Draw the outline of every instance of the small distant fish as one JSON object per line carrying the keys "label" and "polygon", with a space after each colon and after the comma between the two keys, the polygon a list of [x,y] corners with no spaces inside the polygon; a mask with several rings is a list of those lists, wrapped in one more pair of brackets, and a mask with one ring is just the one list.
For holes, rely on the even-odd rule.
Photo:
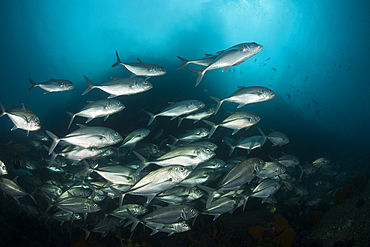
{"label": "small distant fish", "polygon": [[336,64],[334,60],[334,65],[336,68]]}
{"label": "small distant fish", "polygon": [[290,65],[288,65],[287,68],[288,70],[290,67]]}
{"label": "small distant fish", "polygon": [[341,68],[341,62],[339,65],[339,68]]}
{"label": "small distant fish", "polygon": [[267,64],[265,63],[262,65],[265,66]]}
{"label": "small distant fish", "polygon": [[293,55],[297,55],[298,52],[297,52]]}
{"label": "small distant fish", "polygon": [[276,68],[270,68],[275,71],[276,71]]}
{"label": "small distant fish", "polygon": [[269,79],[272,80],[274,79],[270,77]]}
{"label": "small distant fish", "polygon": [[289,93],[287,93],[288,99],[290,99],[290,97],[291,97]]}
{"label": "small distant fish", "polygon": [[314,102],[316,104],[318,104],[318,102],[314,100],[311,101]]}
{"label": "small distant fish", "polygon": [[243,74],[241,70],[240,72],[242,74]]}
{"label": "small distant fish", "polygon": [[351,67],[349,65],[348,68],[345,70],[347,71],[351,70]]}
{"label": "small distant fish", "polygon": [[289,85],[294,89],[296,88],[292,85]]}
{"label": "small distant fish", "polygon": [[254,64],[257,60],[256,58],[254,61]]}
{"label": "small distant fish", "polygon": [[333,84],[337,81],[335,79],[331,84]]}
{"label": "small distant fish", "polygon": [[270,59],[270,57],[265,60],[266,61],[270,60]]}

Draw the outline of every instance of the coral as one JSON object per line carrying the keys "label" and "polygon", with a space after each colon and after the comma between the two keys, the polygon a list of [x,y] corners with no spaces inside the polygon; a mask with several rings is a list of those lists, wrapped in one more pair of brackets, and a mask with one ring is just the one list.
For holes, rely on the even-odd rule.
{"label": "coral", "polygon": [[320,220],[323,215],[323,213],[319,211],[309,211],[307,215],[306,220],[310,225],[314,225],[315,224]]}
{"label": "coral", "polygon": [[285,247],[292,247],[294,242],[296,238],[296,233],[292,228],[288,227],[280,234],[279,239],[280,240],[285,243]]}
{"label": "coral", "polygon": [[281,217],[281,215],[279,214],[274,216],[275,222],[275,227],[276,233],[277,235],[281,233],[285,230],[285,228],[289,227],[288,220],[284,219],[286,218]]}
{"label": "coral", "polygon": [[265,228],[261,226],[253,226],[255,227],[251,227],[249,228],[249,232],[253,237],[255,239],[259,239],[263,237],[264,235]]}

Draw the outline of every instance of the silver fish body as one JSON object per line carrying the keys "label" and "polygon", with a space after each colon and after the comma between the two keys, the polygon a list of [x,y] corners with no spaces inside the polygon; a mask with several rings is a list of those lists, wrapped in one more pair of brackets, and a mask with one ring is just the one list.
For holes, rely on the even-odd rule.
{"label": "silver fish body", "polygon": [[217,114],[218,111],[223,102],[227,101],[228,102],[238,103],[239,104],[237,108],[241,108],[247,104],[262,102],[270,100],[276,96],[276,95],[272,90],[265,87],[259,86],[252,86],[248,87],[238,86],[238,90],[236,91],[226,98],[222,99],[220,99],[216,97],[211,96],[209,97],[217,102],[217,106],[214,114]]}
{"label": "silver fish body", "polygon": [[152,84],[146,80],[142,78],[114,78],[112,81],[106,82],[100,85],[94,85],[85,75],[84,77],[85,79],[88,84],[88,88],[81,94],[84,95],[91,91],[92,89],[97,88],[105,92],[109,93],[108,99],[124,95],[131,95],[140,93],[145,92],[153,88]]}
{"label": "silver fish body", "polygon": [[75,88],[75,86],[71,81],[63,79],[51,79],[48,81],[37,84],[32,80],[29,77],[29,81],[30,81],[32,85],[28,90],[27,92],[29,92],[35,88],[35,87],[39,87],[46,91],[45,92],[44,94],[46,94],[52,92],[62,92],[71,90]]}
{"label": "silver fish body", "polygon": [[68,128],[69,129],[72,123],[74,118],[77,116],[86,117],[87,119],[85,123],[89,122],[95,118],[102,117],[104,117],[105,121],[109,116],[115,113],[122,111],[125,107],[120,101],[112,99],[102,99],[104,100],[93,101],[89,102],[89,104],[81,109],[80,111],[74,114],[69,112],[67,112],[71,117],[71,119]]}

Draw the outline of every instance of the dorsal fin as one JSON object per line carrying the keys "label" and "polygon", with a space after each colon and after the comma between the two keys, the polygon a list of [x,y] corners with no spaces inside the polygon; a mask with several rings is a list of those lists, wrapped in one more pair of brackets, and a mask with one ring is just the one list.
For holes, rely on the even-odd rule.
{"label": "dorsal fin", "polygon": [[136,58],[139,63],[143,63],[142,62],[137,56]]}

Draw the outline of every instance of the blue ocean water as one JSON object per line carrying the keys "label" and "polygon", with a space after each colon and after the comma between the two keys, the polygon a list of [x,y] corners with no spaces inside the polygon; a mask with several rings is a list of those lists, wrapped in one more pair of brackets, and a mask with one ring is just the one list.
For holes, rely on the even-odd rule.
{"label": "blue ocean water", "polygon": [[[369,59],[370,51],[370,1],[325,1],[271,0],[249,1],[245,0],[159,1],[126,1],[122,0],[100,1],[48,1],[37,0],[25,1],[17,0],[0,2],[1,34],[1,82],[0,101],[6,109],[22,103],[33,111],[40,119],[42,128],[62,136],[68,133],[67,127],[70,119],[66,112],[78,112],[88,101],[104,99],[109,95],[97,89],[85,95],[81,95],[88,85],[84,79],[84,74],[96,85],[109,81],[113,77],[130,77],[131,73],[122,66],[110,68],[116,61],[115,51],[119,53],[122,62],[135,62],[137,57],[144,62],[158,64],[166,69],[167,75],[149,78],[154,88],[142,94],[117,97],[126,107],[121,113],[110,116],[107,120],[95,119],[89,125],[110,127],[121,133],[128,133],[147,124],[149,117],[143,110],[158,113],[172,102],[196,98],[207,104],[215,104],[209,96],[225,98],[235,91],[237,86],[265,86],[277,93],[275,98],[266,102],[248,105],[240,109],[255,112],[262,118],[258,126],[268,134],[270,129],[283,132],[289,137],[290,143],[282,147],[271,147],[271,142],[263,149],[256,151],[263,159],[269,155],[276,157],[284,153],[293,153],[303,161],[311,162],[318,157],[326,156],[334,161],[368,156],[370,134],[368,128],[370,103],[369,99],[370,91]],[[182,62],[176,56],[192,59],[197,59],[243,42],[256,42],[264,48],[256,55],[224,72],[220,69],[208,71],[199,86],[195,87],[196,75],[186,68],[197,68],[194,64],[177,71]],[[43,89],[37,88],[27,93],[30,84],[28,77],[37,83],[47,81],[51,78],[71,80],[75,85],[75,89],[65,92],[44,94]],[[177,136],[194,127],[190,120],[184,120],[181,128],[177,128],[177,120],[158,117],[156,125],[151,129],[153,133],[161,128],[165,128],[165,133]],[[26,132],[20,129],[10,133],[13,124],[7,116],[0,118],[0,133],[8,133],[26,139]],[[236,103],[225,102],[217,116],[209,118],[216,123],[228,116],[227,111],[238,111]],[[255,127],[241,133],[247,136],[259,133]],[[219,149],[227,154],[229,147],[221,142]],[[225,129],[217,134],[214,138],[221,138],[229,131]],[[74,123],[85,123],[85,118],[76,117]],[[195,127],[209,127],[200,121]]]}

